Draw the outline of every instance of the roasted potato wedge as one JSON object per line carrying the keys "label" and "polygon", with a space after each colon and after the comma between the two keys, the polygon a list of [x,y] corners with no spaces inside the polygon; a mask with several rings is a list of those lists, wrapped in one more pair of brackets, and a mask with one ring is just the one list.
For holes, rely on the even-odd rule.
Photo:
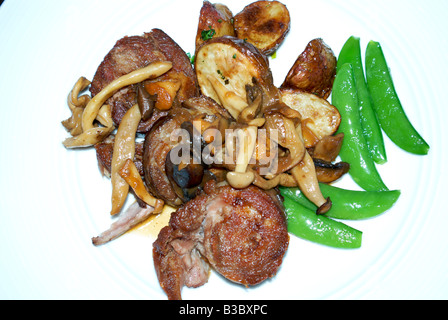
{"label": "roasted potato wedge", "polygon": [[337,60],[331,48],[324,43],[321,38],[310,41],[305,49],[297,59],[288,73],[281,87],[282,88],[290,88],[297,89],[314,94],[322,98],[327,99],[331,92],[333,83],[336,73],[336,68]]}
{"label": "roasted potato wedge", "polygon": [[215,37],[215,38],[220,37],[226,35],[231,36],[235,36],[235,33],[233,23],[233,14],[228,7],[222,4],[213,4],[208,1],[204,1],[201,9],[200,14],[197,33],[196,38],[196,52],[200,45],[209,39]]}
{"label": "roasted potato wedge", "polygon": [[310,93],[292,89],[280,89],[282,101],[291,108],[300,112],[302,116],[302,131],[310,130],[315,137],[315,139],[307,139],[306,135],[304,135],[305,145],[308,148],[315,146],[317,142],[327,136],[334,134],[338,129],[341,119],[339,111],[326,100]]}
{"label": "roasted potato wedge", "polygon": [[289,12],[285,5],[277,1],[258,1],[248,5],[239,13],[234,18],[234,26],[237,37],[245,40],[251,43],[266,55],[270,55],[276,51],[283,41],[290,29],[290,17]]}
{"label": "roasted potato wedge", "polygon": [[200,88],[203,94],[211,98],[221,105],[225,107],[236,120],[240,112],[248,106],[247,99],[246,85],[253,85],[253,78],[256,78],[257,82],[266,92],[274,88],[272,75],[267,58],[262,54],[251,44],[243,40],[228,36],[218,38],[214,38],[204,43],[199,49],[196,55],[195,64],[195,68]]}

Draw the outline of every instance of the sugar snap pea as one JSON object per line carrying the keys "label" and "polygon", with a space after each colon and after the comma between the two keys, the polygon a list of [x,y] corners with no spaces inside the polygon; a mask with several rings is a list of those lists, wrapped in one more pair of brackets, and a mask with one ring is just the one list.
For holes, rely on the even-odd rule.
{"label": "sugar snap pea", "polygon": [[367,145],[374,161],[379,164],[383,164],[387,162],[387,157],[383,138],[383,134],[378,122],[376,115],[373,108],[370,94],[368,90],[365,78],[360,45],[360,38],[352,36],[344,43],[338,58],[337,67],[340,68],[344,63],[352,63],[353,70],[358,96],[358,101],[360,116],[362,131],[366,140]]}
{"label": "sugar snap pea", "polygon": [[426,155],[429,151],[430,147],[413,126],[404,111],[399,98],[396,92],[389,68],[382,49],[380,43],[371,40],[366,47],[366,75],[367,83],[373,102],[373,106],[378,118],[381,127],[390,139],[399,147],[408,152],[419,155]]}
{"label": "sugar snap pea", "polygon": [[[338,219],[349,220],[360,220],[374,217],[383,213],[393,206],[401,194],[400,190],[382,191],[362,191],[348,190],[325,184],[319,183],[320,189],[323,195],[332,199],[332,208],[324,216]],[[288,197],[314,212],[317,207],[303,195],[299,188],[292,188],[280,187],[280,191],[283,197]]]}
{"label": "sugar snap pea", "polygon": [[339,67],[334,81],[332,95],[332,103],[339,111],[341,115],[341,121],[338,132],[344,132],[344,140],[339,155],[344,162],[348,162],[350,166],[349,174],[360,187],[367,191],[383,191],[388,190],[377,170],[377,169],[368,149],[366,141],[362,133],[358,104],[357,91],[353,74],[353,69],[351,63],[347,63]]}
{"label": "sugar snap pea", "polygon": [[328,246],[338,248],[352,249],[361,247],[362,237],[362,232],[343,223],[315,213],[315,211],[310,210],[288,197],[284,197],[284,204],[285,210],[287,217],[287,221],[288,231],[292,234],[300,238]]}

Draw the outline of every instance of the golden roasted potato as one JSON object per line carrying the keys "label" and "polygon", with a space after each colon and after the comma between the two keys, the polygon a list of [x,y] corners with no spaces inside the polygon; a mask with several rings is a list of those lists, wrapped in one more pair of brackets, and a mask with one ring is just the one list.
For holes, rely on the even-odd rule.
{"label": "golden roasted potato", "polygon": [[226,35],[235,36],[235,33],[233,23],[233,15],[229,8],[222,4],[213,4],[208,1],[204,1],[201,9],[200,14],[197,33],[196,38],[196,51],[202,43],[214,37],[220,37]]}
{"label": "golden roasted potato", "polygon": [[326,100],[313,94],[293,89],[280,89],[281,97],[283,102],[291,108],[300,112],[302,116],[302,131],[304,134],[305,146],[308,148],[315,146],[317,142],[327,136],[334,134],[337,130],[340,124],[341,118],[339,111]]}
{"label": "golden roasted potato", "polygon": [[251,44],[243,40],[228,36],[218,38],[214,38],[204,43],[198,50],[195,61],[195,68],[199,84],[202,94],[211,98],[221,105],[225,107],[236,120],[241,111],[248,106],[247,97],[246,85],[252,85],[255,77],[258,84],[265,91],[273,90],[274,87],[272,75],[267,58],[262,54]]}
{"label": "golden roasted potato", "polygon": [[297,89],[314,94],[322,98],[327,99],[331,92],[333,83],[336,73],[336,68],[337,60],[332,50],[320,38],[310,41],[304,51],[301,53],[288,73],[281,87],[282,88],[290,88]]}
{"label": "golden roasted potato", "polygon": [[234,25],[237,37],[245,40],[251,43],[263,53],[270,56],[280,46],[290,29],[290,17],[289,12],[285,5],[277,1],[258,1],[248,5],[239,13],[234,18]]}

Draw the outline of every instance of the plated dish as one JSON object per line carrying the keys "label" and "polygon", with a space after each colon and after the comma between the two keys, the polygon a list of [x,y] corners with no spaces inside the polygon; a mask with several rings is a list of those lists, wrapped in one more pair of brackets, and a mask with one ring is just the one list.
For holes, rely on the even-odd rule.
{"label": "plated dish", "polygon": [[[152,242],[154,240],[147,236],[142,236],[137,233],[131,233],[133,234],[128,234],[124,237],[119,238],[117,242],[113,244],[107,249],[102,248],[98,250],[100,257],[104,253],[112,257],[112,261],[116,261],[122,267],[118,267],[122,270],[127,270],[128,272],[125,271],[125,274],[133,274],[134,280],[141,280],[141,276],[142,278],[149,277],[153,280],[150,280],[153,284],[154,274],[148,273],[147,276],[142,265],[137,267],[138,263],[131,262],[132,258],[128,259],[133,256],[135,260],[134,254],[125,249],[126,245],[135,241],[140,243],[136,246],[144,247],[148,242]],[[92,158],[90,156],[90,160],[87,160],[89,157],[87,152],[82,152],[80,156],[75,156],[77,161],[71,160],[73,164],[76,162],[75,168],[78,167],[80,173],[73,181],[78,181],[78,189],[83,190],[88,190],[85,195],[82,191],[82,196],[84,199],[85,204],[82,207],[91,213],[94,211],[104,211],[104,206],[100,204],[102,199],[106,204],[108,201],[104,199],[108,199],[107,193],[108,195],[109,191],[107,187],[106,180],[103,180],[100,178],[96,181],[100,183],[96,186],[101,185],[105,188],[105,192],[98,191],[94,191],[100,188],[94,188],[90,187],[90,182],[88,182],[82,178],[84,174],[86,174],[92,177],[94,174],[98,174],[96,168],[86,169],[89,165],[87,163],[89,162],[91,167],[91,162]],[[276,277],[266,283],[263,284],[252,289],[238,289],[231,285],[225,280],[218,277],[214,273],[210,279],[210,283],[211,282],[215,281],[232,291],[233,290],[252,295],[255,297],[258,294],[262,294],[262,292],[266,292],[264,288],[269,287],[276,286],[281,284],[283,279],[281,275],[284,270],[291,270],[292,270],[293,266],[297,267],[298,265],[302,267],[307,268],[303,264],[297,263],[300,258],[301,254],[297,256],[290,254],[292,248],[290,247],[286,256],[285,255],[285,259],[289,259],[290,262],[283,264],[279,272]],[[305,255],[309,254],[311,256],[320,255],[317,253],[325,252],[325,259],[333,259],[338,260],[342,257],[346,258],[342,263],[341,267],[349,262],[353,262],[355,255],[359,258],[364,253],[358,253],[362,251],[361,249],[356,253],[343,253],[338,250],[334,251],[330,251],[326,248],[317,247],[307,242],[303,243],[294,239],[290,245],[296,246],[300,247],[299,251]],[[109,216],[104,217],[100,217],[94,214],[87,215],[83,215],[81,220],[78,220],[82,217],[78,218],[71,217],[68,219],[74,219],[76,225],[77,225],[76,221],[81,221],[85,218],[90,226],[85,229],[84,234],[90,233],[89,239],[92,234],[96,231],[97,232],[110,224]],[[364,251],[365,256],[363,257],[367,259],[360,259],[363,261],[358,263],[356,270],[359,272],[362,272],[358,270],[363,270],[362,265],[368,265],[373,261],[377,261],[376,258],[381,257],[384,259],[392,252],[391,249],[384,251],[385,246],[384,246],[379,245],[375,250],[379,250],[373,253],[370,250]],[[346,288],[345,284],[353,279],[352,275],[343,274],[335,279],[332,278],[335,282],[330,286],[335,290],[342,287]],[[279,61],[279,65],[283,63],[287,59],[277,60],[282,52],[287,52],[287,50],[283,51],[286,47],[282,46],[278,51],[275,59],[271,59],[270,62],[273,72],[275,79],[275,73],[281,73],[278,71],[282,68],[275,68],[274,66],[275,62]],[[394,243],[395,236],[401,236],[400,228],[393,230],[391,225],[389,224],[391,234],[380,240],[380,244],[382,240],[384,244],[388,243]],[[394,180],[397,176],[392,169],[389,173],[387,168],[392,166],[385,166],[381,168],[381,173],[382,177],[387,177],[388,182],[390,185],[390,181],[398,181]],[[203,286],[200,290],[188,289],[184,289],[187,296],[191,295],[200,298],[202,294],[198,292],[203,289],[207,291],[206,287],[213,286],[213,285],[209,283],[207,286]],[[364,234],[369,234],[369,229],[374,227],[378,223],[373,220],[367,222],[371,225],[369,227],[361,222],[354,224],[358,226],[362,225],[364,227],[359,229],[366,230]],[[351,188],[355,189],[356,187],[351,180],[347,178],[339,181],[339,185],[347,188]],[[424,168],[414,178],[404,177],[402,181],[406,181],[406,179],[416,179],[425,174]],[[151,284],[149,287],[154,289],[156,296],[163,297],[160,291],[160,288],[154,287]],[[400,154],[400,152],[394,149],[389,147],[390,150],[392,150],[389,159],[393,158],[394,153]],[[345,40],[339,42],[333,47],[336,53],[339,45],[341,47]],[[316,291],[312,290],[307,293],[311,295],[315,294],[318,295],[320,294]],[[418,213],[414,213],[414,216],[411,214],[410,217],[419,217],[421,212],[419,210]],[[131,32],[124,32],[119,36],[127,34],[138,34],[138,32],[133,33]],[[97,65],[100,59],[96,59],[95,63],[91,63],[92,66]],[[411,158],[407,163],[408,164],[413,161],[417,161],[418,162],[423,160],[411,160],[415,158]],[[282,71],[283,75],[283,79],[287,71],[284,67]],[[414,194],[416,193],[411,191],[407,197],[416,195]],[[139,290],[146,286],[143,285],[137,285],[138,289]],[[93,67],[90,72],[93,77],[95,67]],[[286,44],[288,40],[292,33],[288,35],[284,44]],[[134,282],[130,281],[134,284],[137,282],[141,283],[145,283],[147,281],[138,281]],[[400,212],[400,203],[397,202],[398,212]],[[136,255],[140,256],[136,259],[146,260],[138,254]],[[284,275],[291,275],[291,272],[286,271]],[[412,224],[412,219],[410,220],[408,219],[406,223]],[[106,53],[108,49],[104,49],[102,56]],[[403,159],[404,157],[397,156],[397,159]],[[368,236],[365,244],[369,244]],[[306,46],[307,41],[305,41],[302,47]],[[296,48],[294,55],[298,54],[297,50]],[[328,293],[328,287],[324,290]],[[75,191],[75,194],[81,192],[79,191]],[[303,284],[306,286],[306,279]],[[285,64],[290,66],[290,62]],[[73,174],[68,173],[69,177]],[[386,144],[390,143],[386,140]],[[148,265],[145,263],[141,264],[144,265]],[[290,61],[295,59],[293,57]],[[82,222],[78,225],[84,224]],[[111,42],[115,41],[117,38],[112,41]],[[187,51],[193,51],[192,49]],[[417,120],[417,126],[419,125]],[[411,210],[411,213],[415,211]],[[382,216],[383,219],[387,219]],[[398,223],[398,220],[394,221]],[[355,270],[355,264],[353,270]],[[278,278],[280,282],[277,282]],[[404,206],[403,202],[401,205]],[[393,222],[394,219],[391,218]],[[363,249],[365,247],[363,244]],[[315,259],[320,259],[319,257]],[[391,183],[394,185],[394,182]],[[361,273],[356,274],[360,275]],[[157,280],[155,283],[157,284]],[[411,113],[412,115],[412,108]],[[75,197],[76,200],[76,194]]]}

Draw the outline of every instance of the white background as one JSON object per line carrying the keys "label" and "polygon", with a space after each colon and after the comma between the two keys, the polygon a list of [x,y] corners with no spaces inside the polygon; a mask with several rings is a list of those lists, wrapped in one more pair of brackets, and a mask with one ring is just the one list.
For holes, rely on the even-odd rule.
{"label": "white background", "polygon": [[[97,249],[89,240],[111,224],[109,181],[99,174],[94,150],[66,150],[61,143],[68,135],[60,123],[70,115],[66,102],[67,94],[80,75],[92,79],[98,65],[118,39],[126,35],[138,35],[157,27],[163,30],[188,52],[193,52],[198,18],[202,1],[133,1],[79,1],[56,1],[6,0],[0,8],[0,292],[1,299],[167,299],[157,281],[152,262],[152,237],[132,233]],[[320,37],[338,54],[345,40],[352,35],[360,37],[363,50],[370,39],[381,42],[401,99],[409,118],[432,147],[428,156],[414,156],[399,150],[385,137],[389,161],[378,169],[389,188],[402,190],[401,198],[390,211],[374,219],[348,223],[364,232],[362,249],[349,251],[332,249],[291,237],[290,246],[278,276],[252,289],[230,283],[214,272],[207,284],[197,289],[183,289],[183,298],[191,299],[448,299],[448,243],[447,239],[448,213],[444,204],[447,178],[446,121],[448,114],[445,100],[448,86],[446,56],[448,45],[446,36],[448,4],[445,0],[419,1],[378,0],[374,1],[284,1],[291,15],[291,31],[274,59],[270,60],[276,85],[281,84],[288,70],[310,40]],[[222,1],[236,14],[250,1]],[[357,188],[347,176],[337,185],[349,188]]]}

